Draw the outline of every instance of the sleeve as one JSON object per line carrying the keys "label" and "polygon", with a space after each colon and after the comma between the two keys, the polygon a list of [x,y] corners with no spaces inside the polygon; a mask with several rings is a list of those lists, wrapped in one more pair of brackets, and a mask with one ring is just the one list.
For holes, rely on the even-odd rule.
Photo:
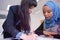
{"label": "sleeve", "polygon": [[3,27],[4,31],[6,31],[12,35],[13,37],[17,37],[16,36],[19,32],[14,26],[14,14],[13,9],[14,8],[10,7],[7,18],[3,25],[5,25]]}
{"label": "sleeve", "polygon": [[21,39],[20,36],[21,38],[22,34],[25,34],[23,32],[19,32],[16,36],[17,39]]}
{"label": "sleeve", "polygon": [[38,35],[43,35],[43,25],[44,21],[34,32]]}

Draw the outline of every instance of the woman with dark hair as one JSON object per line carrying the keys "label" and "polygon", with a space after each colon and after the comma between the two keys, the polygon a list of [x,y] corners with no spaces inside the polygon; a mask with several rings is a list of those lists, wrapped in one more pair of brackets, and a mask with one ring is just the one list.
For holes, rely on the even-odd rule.
{"label": "woman with dark hair", "polygon": [[29,25],[30,21],[30,13],[31,13],[33,8],[37,6],[37,4],[36,0],[22,0],[21,3],[21,5],[11,6],[9,11],[8,14],[7,18],[3,25],[3,30],[4,28],[3,35],[4,33],[4,38],[14,38],[21,39],[19,38],[24,39],[26,39],[24,38],[29,39],[27,38],[29,33],[30,33],[30,23]]}

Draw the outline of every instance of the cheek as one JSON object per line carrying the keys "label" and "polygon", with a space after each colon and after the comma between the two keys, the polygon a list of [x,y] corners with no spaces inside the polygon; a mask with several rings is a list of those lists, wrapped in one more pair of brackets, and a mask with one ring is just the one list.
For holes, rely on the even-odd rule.
{"label": "cheek", "polygon": [[50,17],[53,17],[53,13],[50,13]]}
{"label": "cheek", "polygon": [[51,13],[46,14],[48,15],[44,15],[46,19],[49,19],[53,17],[53,14]]}
{"label": "cheek", "polygon": [[49,15],[49,19],[53,17],[53,13],[50,13]]}
{"label": "cheek", "polygon": [[32,9],[29,9],[29,13],[32,13]]}

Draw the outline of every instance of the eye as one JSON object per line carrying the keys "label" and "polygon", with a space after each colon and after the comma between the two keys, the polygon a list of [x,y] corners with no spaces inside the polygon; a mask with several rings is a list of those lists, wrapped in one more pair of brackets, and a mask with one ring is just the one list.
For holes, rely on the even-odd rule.
{"label": "eye", "polygon": [[47,12],[50,13],[50,11]]}
{"label": "eye", "polygon": [[46,11],[49,13],[53,12],[49,10],[50,11]]}

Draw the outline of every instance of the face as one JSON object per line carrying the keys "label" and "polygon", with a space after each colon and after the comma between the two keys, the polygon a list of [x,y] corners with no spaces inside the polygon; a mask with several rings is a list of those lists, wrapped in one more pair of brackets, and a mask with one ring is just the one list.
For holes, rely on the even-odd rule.
{"label": "face", "polygon": [[53,14],[52,10],[47,6],[43,6],[43,13],[46,19],[48,19],[48,20],[52,18]]}
{"label": "face", "polygon": [[33,13],[32,12],[35,7],[33,6],[32,5],[29,9],[29,13]]}

